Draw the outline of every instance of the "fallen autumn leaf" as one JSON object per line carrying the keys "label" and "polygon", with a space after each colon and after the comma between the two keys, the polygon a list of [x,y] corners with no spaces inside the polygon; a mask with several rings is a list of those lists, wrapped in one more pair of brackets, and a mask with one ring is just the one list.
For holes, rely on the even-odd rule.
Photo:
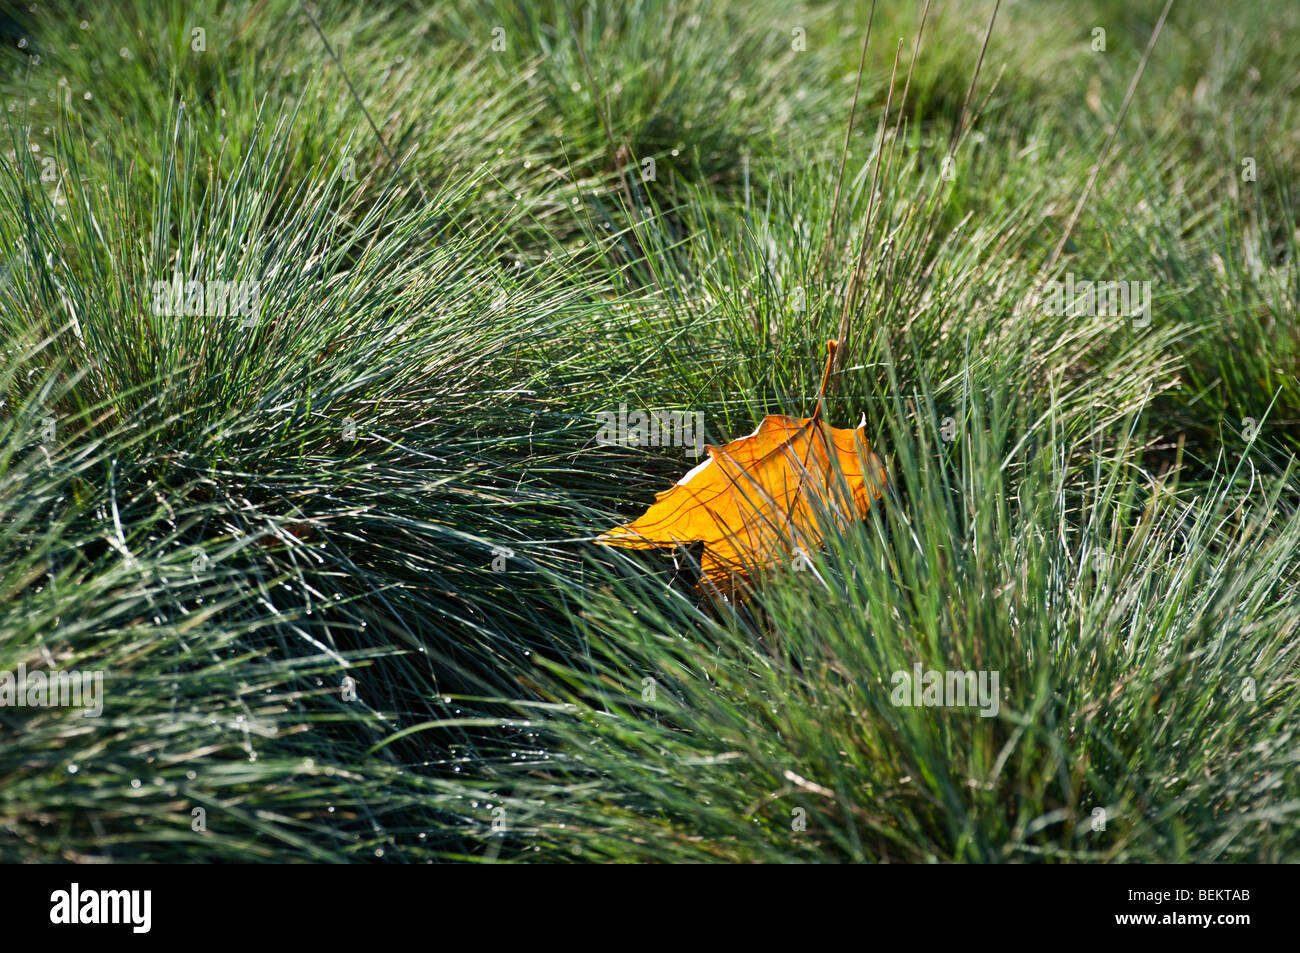
{"label": "fallen autumn leaf", "polygon": [[809,419],[769,414],[753,433],[722,446],[707,446],[708,459],[684,475],[673,487],[656,495],[656,501],[639,519],[600,535],[598,544],[639,549],[703,543],[701,566],[704,580],[723,593],[734,590],[738,581],[752,576],[754,569],[787,560],[798,550],[819,546],[823,540],[821,522],[827,513],[845,525],[855,516],[866,516],[873,498],[881,498],[886,481],[885,469],[864,438],[865,423],[857,429],[835,428],[822,421],[822,406],[838,341],[829,341],[827,365],[814,414]]}

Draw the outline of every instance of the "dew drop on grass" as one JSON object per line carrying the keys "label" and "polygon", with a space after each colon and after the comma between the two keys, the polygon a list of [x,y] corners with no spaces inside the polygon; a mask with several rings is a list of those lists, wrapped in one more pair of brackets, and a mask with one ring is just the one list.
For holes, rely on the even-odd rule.
{"label": "dew drop on grass", "polygon": [[335,808],[333,805],[329,805],[327,808],[328,813],[333,813],[335,812]]}
{"label": "dew drop on grass", "polygon": [[376,848],[373,854],[377,857],[384,857],[384,850],[381,848]]}
{"label": "dew drop on grass", "polygon": [[130,784],[133,789],[139,789],[142,783],[140,779],[136,778],[131,780]]}
{"label": "dew drop on grass", "polygon": [[197,776],[195,770],[188,770],[185,777],[189,780],[195,780]]}
{"label": "dew drop on grass", "polygon": [[76,774],[79,769],[78,765],[74,763],[67,766],[68,773],[72,774]]}

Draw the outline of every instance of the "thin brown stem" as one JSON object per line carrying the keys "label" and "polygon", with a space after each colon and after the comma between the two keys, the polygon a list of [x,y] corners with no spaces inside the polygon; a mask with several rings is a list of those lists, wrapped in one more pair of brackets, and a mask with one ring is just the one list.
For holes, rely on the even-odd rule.
{"label": "thin brown stem", "polygon": [[1049,274],[1061,255],[1089,197],[1121,126],[1150,56],[1161,33],[1168,14],[1174,0],[1167,0],[1124,98],[1115,122],[1063,232],[1044,270],[1044,275]]}
{"label": "thin brown stem", "polygon": [[872,0],[872,5],[865,35],[856,79],[855,90],[845,136],[831,209],[831,216],[821,256],[823,266],[832,241],[837,219],[842,183],[859,97],[860,90],[876,3]]}
{"label": "thin brown stem", "polygon": [[957,123],[954,128],[949,147],[949,156],[953,155],[961,134],[965,117],[975,90],[993,28],[1000,5],[1000,0],[995,0],[994,8],[987,26],[980,52]]}
{"label": "thin brown stem", "polygon": [[813,416],[814,421],[820,420],[824,401],[839,345],[839,340],[828,340],[827,344],[828,356],[819,392],[817,404]]}
{"label": "thin brown stem", "polygon": [[860,275],[870,248],[870,238],[875,206],[875,194],[879,184],[881,164],[888,118],[892,105],[892,96],[903,39],[899,39],[893,64],[884,114],[880,122],[880,140],[877,147],[872,185],[867,197],[867,213],[858,253],[846,293],[837,338],[846,348],[849,337],[849,317],[855,307]]}
{"label": "thin brown stem", "polygon": [[925,0],[921,18],[908,71],[896,121],[893,138],[891,142],[889,162],[887,168],[892,166],[893,154],[900,134],[902,121],[909,93],[914,68],[919,55],[919,50],[925,25],[927,20],[931,0]]}

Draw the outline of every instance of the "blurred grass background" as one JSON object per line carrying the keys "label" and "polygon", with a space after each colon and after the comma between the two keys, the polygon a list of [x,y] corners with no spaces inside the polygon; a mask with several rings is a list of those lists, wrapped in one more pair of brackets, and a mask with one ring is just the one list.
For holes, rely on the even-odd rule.
{"label": "blurred grass background", "polygon": [[[104,715],[54,708],[0,708],[0,859],[8,861],[1292,861],[1300,857],[1297,712],[1300,390],[1298,234],[1300,9],[1282,0],[1218,8],[1175,0],[1125,116],[1119,110],[1163,6],[1148,2],[933,3],[627,2],[308,4],[248,3],[23,4],[5,8],[0,88],[0,666],[104,671]],[[602,551],[591,538],[634,515],[695,462],[676,448],[600,447],[596,413],[618,407],[703,411],[711,444],[749,432],[766,413],[811,413],[825,350],[845,321],[849,334],[826,414],[837,427],[865,420],[894,482],[886,504],[814,555],[812,572],[777,572],[750,603],[714,603],[693,591],[690,558]],[[890,673],[915,665],[1001,672],[1000,712],[892,706]],[[1152,282],[1152,322],[1047,314],[1042,285],[1069,272],[1080,279]],[[152,284],[174,278],[261,282],[258,320],[153,314]],[[1093,170],[1096,183],[1059,259],[1052,255]]]}

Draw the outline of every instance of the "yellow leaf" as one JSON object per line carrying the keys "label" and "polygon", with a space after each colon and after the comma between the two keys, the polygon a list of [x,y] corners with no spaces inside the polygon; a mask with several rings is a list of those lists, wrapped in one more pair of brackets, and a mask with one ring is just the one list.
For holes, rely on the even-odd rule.
{"label": "yellow leaf", "polygon": [[720,447],[707,446],[708,458],[681,478],[673,487],[656,495],[656,502],[635,522],[612,529],[598,538],[600,544],[629,548],[650,548],[703,543],[701,566],[705,580],[718,590],[731,592],[737,582],[751,577],[755,568],[790,560],[822,544],[823,519],[828,515],[842,525],[867,513],[874,499],[881,499],[886,482],[884,466],[865,440],[865,426],[854,429],[832,427],[821,420],[822,404],[837,343],[832,340],[818,403],[812,418],[767,415],[755,432]]}

